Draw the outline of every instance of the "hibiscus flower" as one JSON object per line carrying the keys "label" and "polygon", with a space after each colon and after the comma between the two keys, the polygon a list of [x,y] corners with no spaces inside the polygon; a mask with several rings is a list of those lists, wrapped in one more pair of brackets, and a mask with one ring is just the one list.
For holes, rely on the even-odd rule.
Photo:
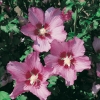
{"label": "hibiscus flower", "polygon": [[72,85],[74,84],[74,80],[76,80],[77,76],[76,77],[76,72],[81,72],[85,69],[90,69],[90,63],[91,65],[89,58],[86,56],[84,56],[85,50],[84,46],[83,45],[84,42],[78,38],[76,36],[74,39],[70,40],[67,42],[59,42],[55,40],[52,42],[51,47],[50,53],[52,54],[47,55],[44,60],[45,60],[45,63],[47,67],[52,67],[54,75],[55,74],[57,74],[63,77],[63,79],[64,77],[67,85]]}
{"label": "hibiscus flower", "polygon": [[32,53],[29,55],[28,56],[25,60],[26,61],[22,63],[22,62],[13,61],[8,63],[7,68],[8,72],[12,75],[12,77],[15,81],[16,83],[13,91],[10,95],[10,96],[13,100],[15,98],[22,93],[25,92],[29,91],[35,95],[41,99],[39,100],[46,100],[47,98],[50,94],[50,93],[47,89],[48,82],[46,81],[49,77],[50,70],[42,66],[41,62],[40,64],[39,53],[35,52],[33,53]]}
{"label": "hibiscus flower", "polygon": [[68,10],[67,12],[66,7],[64,7],[61,14],[63,21],[70,21],[72,17],[72,12],[73,14],[72,10]]}
{"label": "hibiscus flower", "polygon": [[61,13],[60,9],[56,9],[52,7],[46,10],[45,13],[40,9],[35,7],[31,7],[33,8],[29,8],[29,12],[28,16],[29,14],[28,20],[29,18],[29,23],[28,23],[21,28],[21,31],[24,35],[28,36],[34,41],[34,45],[33,46],[34,50],[38,51],[39,52],[45,52],[49,51],[51,47],[50,44],[54,39],[58,40],[59,41],[64,41],[66,38],[67,33],[64,30],[63,21],[61,17]]}

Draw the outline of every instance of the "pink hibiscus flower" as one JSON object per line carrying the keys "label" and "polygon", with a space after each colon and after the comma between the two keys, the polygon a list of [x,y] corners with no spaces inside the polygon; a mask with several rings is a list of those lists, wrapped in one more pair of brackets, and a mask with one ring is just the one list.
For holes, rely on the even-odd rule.
{"label": "pink hibiscus flower", "polygon": [[76,36],[74,39],[70,40],[67,42],[59,42],[55,40],[52,42],[51,47],[50,54],[45,57],[45,63],[47,67],[52,67],[53,71],[54,74],[58,74],[64,78],[65,78],[67,86],[68,85],[72,85],[74,84],[74,80],[76,80],[76,72],[81,72],[85,69],[90,69],[90,63],[91,65],[89,58],[86,56],[84,56],[85,49],[83,45],[84,42],[78,38]]}
{"label": "pink hibiscus flower", "polygon": [[50,44],[54,39],[58,40],[59,41],[64,41],[66,38],[67,33],[64,30],[63,21],[61,17],[61,13],[60,9],[56,9],[52,7],[46,10],[45,13],[40,9],[39,8],[31,7],[33,8],[29,8],[29,23],[28,23],[21,28],[21,32],[25,35],[30,37],[33,41],[34,39],[34,43],[33,48],[37,51],[42,52],[46,51],[45,52],[49,51],[51,47]]}
{"label": "pink hibiscus flower", "polygon": [[66,11],[66,7],[64,7],[61,14],[63,20],[66,21],[70,21],[72,17],[72,13],[74,13],[70,10]]}
{"label": "pink hibiscus flower", "polygon": [[50,94],[50,93],[47,89],[48,82],[46,81],[49,77],[50,70],[42,66],[42,63],[41,65],[40,60],[38,56],[39,56],[39,53],[33,52],[35,53],[29,54],[24,63],[13,61],[8,63],[7,68],[8,72],[12,75],[12,77],[16,82],[14,89],[10,96],[13,99],[17,97],[19,95],[24,92],[29,91],[35,95],[41,99],[39,100],[46,100],[47,98]]}

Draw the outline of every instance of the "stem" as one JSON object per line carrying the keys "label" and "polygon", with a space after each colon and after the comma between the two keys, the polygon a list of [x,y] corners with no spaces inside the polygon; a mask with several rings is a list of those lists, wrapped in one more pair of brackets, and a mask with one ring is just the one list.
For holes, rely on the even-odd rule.
{"label": "stem", "polygon": [[76,33],[76,27],[77,19],[77,15],[78,11],[76,7],[76,16],[74,22],[74,33]]}

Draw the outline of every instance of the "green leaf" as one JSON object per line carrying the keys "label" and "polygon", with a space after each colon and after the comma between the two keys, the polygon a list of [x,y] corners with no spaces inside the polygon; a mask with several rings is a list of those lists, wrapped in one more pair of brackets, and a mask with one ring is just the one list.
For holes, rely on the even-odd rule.
{"label": "green leaf", "polygon": [[9,94],[8,93],[4,91],[0,91],[0,100],[11,100]]}
{"label": "green leaf", "polygon": [[7,25],[5,26],[1,26],[1,30],[7,33],[9,32],[8,26]]}
{"label": "green leaf", "polygon": [[27,47],[27,50],[23,53],[25,54],[20,57],[20,61],[23,61],[27,56],[29,54],[33,51],[33,49],[31,46]]}
{"label": "green leaf", "polygon": [[4,12],[0,14],[0,21],[3,21],[4,19],[5,12]]}
{"label": "green leaf", "polygon": [[16,24],[13,24],[9,23],[9,24],[5,26],[1,26],[1,30],[7,33],[10,32],[20,33],[19,32],[19,30]]}
{"label": "green leaf", "polygon": [[19,33],[19,29],[18,29],[17,25],[9,23],[8,25],[9,29],[10,32],[15,31],[13,32]]}
{"label": "green leaf", "polygon": [[23,95],[21,95],[17,97],[16,100],[27,100],[27,97]]}
{"label": "green leaf", "polygon": [[97,29],[98,25],[99,25],[98,21],[94,20],[93,21],[93,28],[96,29]]}
{"label": "green leaf", "polygon": [[100,7],[96,13],[96,16],[99,17],[100,17]]}
{"label": "green leaf", "polygon": [[56,84],[56,82],[58,78],[57,76],[51,76],[48,81],[49,81],[49,83],[48,87],[51,87]]}

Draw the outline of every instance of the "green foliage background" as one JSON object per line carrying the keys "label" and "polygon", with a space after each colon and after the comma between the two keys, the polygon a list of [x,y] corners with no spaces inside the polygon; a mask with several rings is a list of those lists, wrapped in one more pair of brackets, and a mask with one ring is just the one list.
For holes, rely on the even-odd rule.
{"label": "green foliage background", "polygon": [[[100,54],[95,52],[93,48],[92,44],[94,37],[95,36],[99,38],[100,38],[100,0],[51,0],[51,2],[46,3],[46,4],[41,1],[43,0],[3,0],[3,4],[1,5],[0,6],[0,77],[1,77],[6,69],[6,66],[9,61],[24,61],[24,60],[29,53],[33,51],[32,46],[34,41],[33,41],[28,37],[24,36],[20,31],[21,25],[22,27],[20,20],[19,22],[18,16],[19,14],[15,10],[16,7],[19,7],[20,11],[20,15],[24,17],[26,20],[28,17],[28,8],[31,7],[38,7],[45,11],[48,8],[52,6],[58,8],[62,9],[61,10],[65,7],[67,7],[67,10],[72,10],[73,12],[72,20],[69,21],[64,24],[65,25],[65,29],[68,34],[66,41],[71,39],[75,36],[79,37],[80,39],[84,40],[85,44],[84,43],[86,50],[86,55],[89,56],[92,62],[91,69],[92,75],[88,75],[89,71],[84,71],[80,73],[78,73],[78,77],[73,86],[66,86],[63,78],[54,76],[52,77],[48,80],[50,84],[49,83],[48,88],[52,93],[52,95],[48,97],[48,100],[100,100],[100,91],[95,97],[91,92],[93,82],[100,84],[100,79],[96,75],[96,63],[100,62]],[[0,88],[0,100],[10,100],[9,94],[12,92],[13,88],[13,82],[9,83],[5,86]],[[39,100],[37,97],[30,93],[24,93],[24,94],[16,98],[16,100]],[[41,53],[40,56],[42,64],[44,64],[43,58],[49,53]],[[22,43],[21,40],[24,39]]]}

